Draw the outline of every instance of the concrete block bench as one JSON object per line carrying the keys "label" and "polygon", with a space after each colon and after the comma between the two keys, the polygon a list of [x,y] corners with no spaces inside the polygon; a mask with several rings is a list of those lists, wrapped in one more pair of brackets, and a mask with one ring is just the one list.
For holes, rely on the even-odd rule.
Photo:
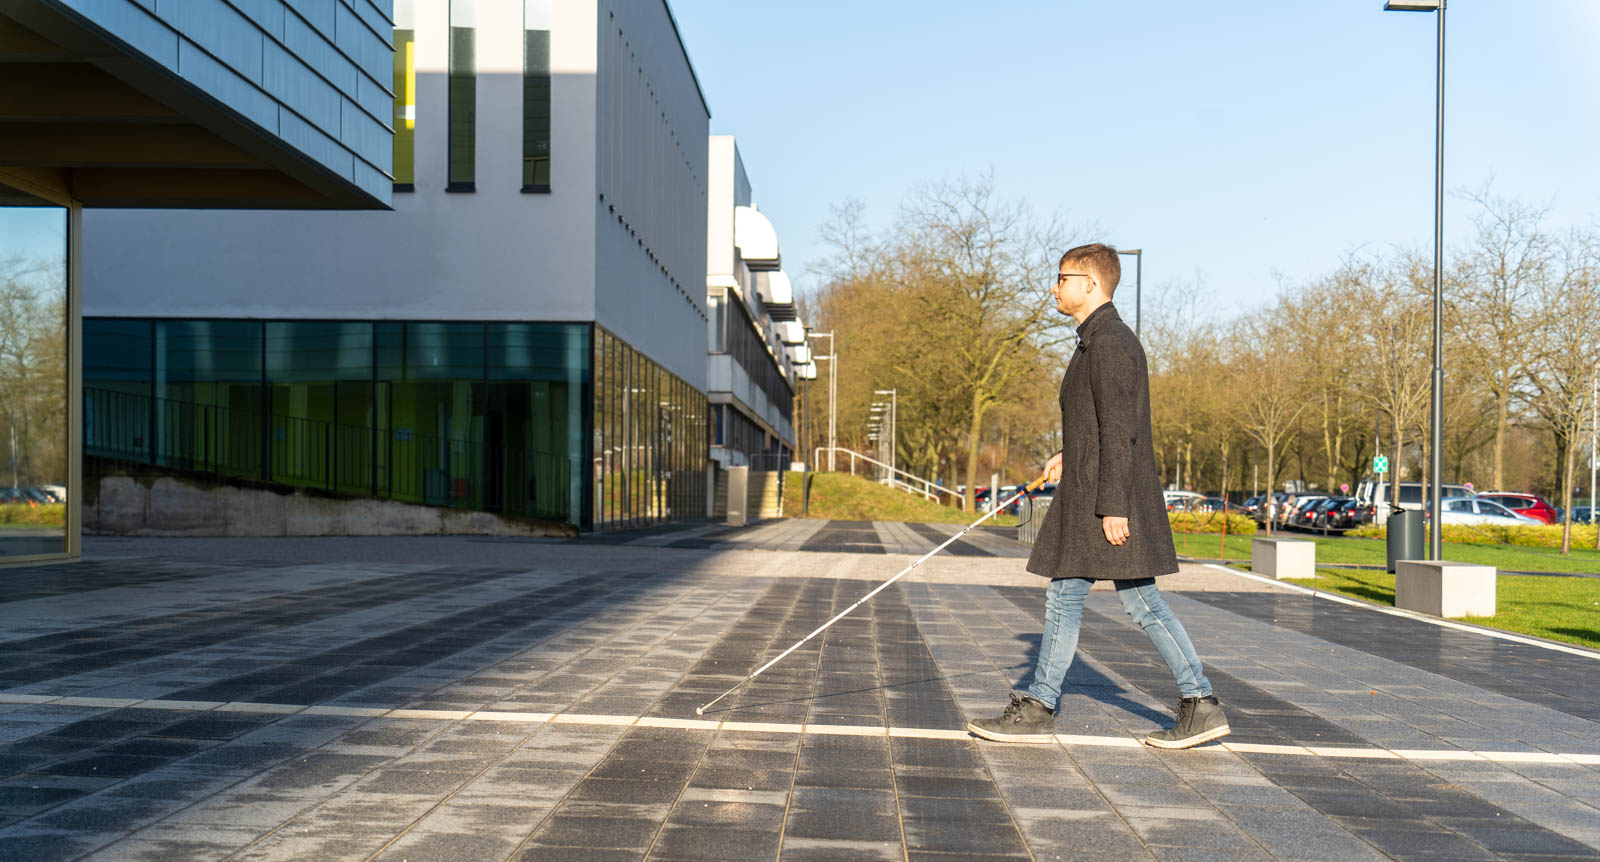
{"label": "concrete block bench", "polygon": [[1252,571],[1258,574],[1279,579],[1294,578],[1315,578],[1315,543],[1309,540],[1254,537],[1252,543]]}
{"label": "concrete block bench", "polygon": [[1395,604],[1397,608],[1425,613],[1441,617],[1492,616],[1496,613],[1496,567],[1436,561],[1396,560],[1395,591]]}

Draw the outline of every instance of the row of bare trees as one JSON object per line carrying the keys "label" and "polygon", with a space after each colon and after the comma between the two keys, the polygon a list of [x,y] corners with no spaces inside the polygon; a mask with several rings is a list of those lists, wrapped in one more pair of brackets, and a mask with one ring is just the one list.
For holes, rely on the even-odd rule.
{"label": "row of bare trees", "polygon": [[[1184,306],[1199,301],[1196,292],[1170,291],[1148,333],[1158,453],[1172,481],[1193,489],[1265,491],[1291,479],[1322,490],[1353,486],[1369,475],[1374,454],[1387,454],[1396,480],[1428,482],[1426,448],[1432,379],[1433,287],[1431,259],[1415,251],[1395,250],[1352,255],[1331,274],[1288,289],[1250,312],[1228,320],[1208,317]],[[1471,197],[1476,213],[1474,238],[1451,256],[1443,284],[1443,480],[1479,488],[1542,493],[1570,511],[1592,431],[1600,353],[1600,229],[1550,230],[1542,209],[1484,194]]]}
{"label": "row of bare trees", "polygon": [[[913,473],[972,488],[997,471],[1008,481],[1029,479],[1060,444],[1056,389],[1074,338],[1048,293],[1058,254],[1094,234],[1035,219],[1024,205],[1001,201],[990,178],[933,184],[915,192],[886,232],[864,232],[858,207],[842,207],[824,234],[837,251],[823,272],[825,285],[808,299],[808,319],[838,335],[840,444],[864,449],[873,389],[896,387],[900,398],[897,457]],[[1243,496],[1297,481],[1311,488],[1338,489],[1370,477],[1374,454],[1388,455],[1392,480],[1425,482],[1433,323],[1431,255],[1403,248],[1356,252],[1326,276],[1289,285],[1248,311],[1221,317],[1203,284],[1169,286],[1144,301],[1143,335],[1149,357],[1158,461],[1168,486]],[[1554,229],[1545,209],[1494,196],[1487,190],[1465,197],[1477,216],[1471,240],[1448,249],[1444,288],[1444,481],[1542,493],[1570,511],[1589,451],[1600,343],[1600,227]],[[802,432],[808,446],[820,445],[828,404],[807,391]]]}

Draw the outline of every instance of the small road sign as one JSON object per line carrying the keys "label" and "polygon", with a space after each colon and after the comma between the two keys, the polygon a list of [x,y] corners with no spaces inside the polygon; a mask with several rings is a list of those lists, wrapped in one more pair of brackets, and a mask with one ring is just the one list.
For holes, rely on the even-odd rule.
{"label": "small road sign", "polygon": [[1373,467],[1375,473],[1380,474],[1385,474],[1388,470],[1388,460],[1386,456],[1379,455],[1374,458]]}

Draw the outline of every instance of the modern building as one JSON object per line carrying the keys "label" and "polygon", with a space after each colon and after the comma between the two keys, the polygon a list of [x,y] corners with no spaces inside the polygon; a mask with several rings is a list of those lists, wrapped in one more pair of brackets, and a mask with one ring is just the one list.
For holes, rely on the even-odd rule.
{"label": "modern building", "polygon": [[[386,209],[391,198],[391,20],[388,0],[310,3],[264,0],[244,4],[213,0],[5,0],[0,3],[0,295],[0,447],[0,564],[78,556],[82,491],[81,298],[100,289],[101,273],[118,274],[117,249],[98,250],[85,227],[85,212],[120,207]],[[162,244],[192,251],[195,238],[171,235]]]}
{"label": "modern building", "polygon": [[88,452],[366,496],[558,520],[590,530],[705,515],[709,494],[705,276],[708,108],[665,0],[394,0],[392,63],[384,59],[385,120],[393,125],[393,213],[103,211],[86,217],[85,385]]}
{"label": "modern building", "polygon": [[777,232],[769,219],[757,208],[739,150],[733,136],[712,136],[709,147],[709,192],[706,277],[709,324],[708,396],[713,414],[712,458],[725,467],[746,465],[761,471],[785,471],[795,453],[794,396],[797,380],[815,371],[805,341],[805,327],[796,314],[791,280],[783,270]]}

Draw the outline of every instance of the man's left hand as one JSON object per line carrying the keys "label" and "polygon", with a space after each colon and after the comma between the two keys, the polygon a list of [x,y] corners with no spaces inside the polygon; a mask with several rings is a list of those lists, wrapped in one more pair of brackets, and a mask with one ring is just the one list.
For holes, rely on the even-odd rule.
{"label": "man's left hand", "polygon": [[1116,546],[1121,546],[1125,544],[1129,536],[1128,518],[1122,517],[1103,517],[1102,522],[1104,534],[1108,542]]}

